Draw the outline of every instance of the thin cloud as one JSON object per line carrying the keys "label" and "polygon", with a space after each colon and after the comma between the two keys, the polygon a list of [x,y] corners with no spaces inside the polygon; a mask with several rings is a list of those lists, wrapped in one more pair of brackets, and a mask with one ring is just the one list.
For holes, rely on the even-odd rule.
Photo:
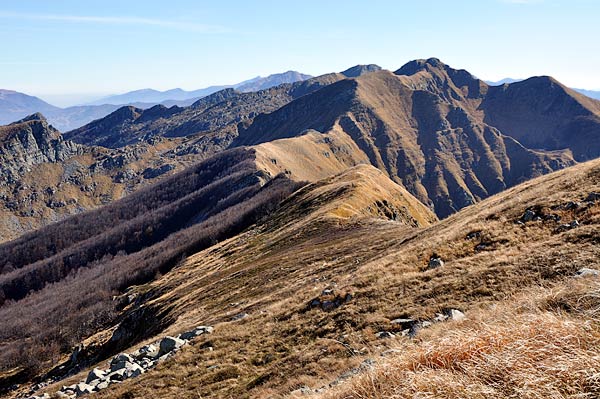
{"label": "thin cloud", "polygon": [[0,12],[0,18],[11,18],[32,20],[45,21],[51,21],[73,23],[88,23],[118,25],[127,25],[150,26],[180,30],[207,33],[225,33],[230,31],[226,28],[221,26],[182,21],[159,19],[139,17],[92,16],[69,15],[47,14],[29,14],[5,12]]}

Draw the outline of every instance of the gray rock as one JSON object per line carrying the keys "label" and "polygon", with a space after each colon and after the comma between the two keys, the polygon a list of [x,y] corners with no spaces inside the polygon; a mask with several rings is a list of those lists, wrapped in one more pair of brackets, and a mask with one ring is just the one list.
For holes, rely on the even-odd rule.
{"label": "gray rock", "polygon": [[95,380],[99,380],[105,377],[106,376],[106,372],[97,368],[94,368],[94,369],[90,371],[85,382],[88,384]]}
{"label": "gray rock", "polygon": [[588,202],[594,202],[598,200],[600,200],[600,193],[596,192],[592,192],[586,197],[585,201]]}
{"label": "gray rock", "polygon": [[448,318],[448,316],[441,313],[437,313],[434,319],[434,322],[442,322],[447,320]]}
{"label": "gray rock", "polygon": [[143,368],[146,370],[152,368],[156,365],[156,361],[152,360],[148,358],[143,358],[145,359],[140,360],[138,364]]}
{"label": "gray rock", "polygon": [[167,336],[160,341],[159,348],[160,346],[159,352],[159,356],[169,353],[185,344],[185,341],[181,339],[175,337]]}
{"label": "gray rock", "polygon": [[536,214],[533,210],[529,209],[528,208],[522,216],[521,219],[523,222],[527,222],[531,221],[535,218]]}
{"label": "gray rock", "polygon": [[159,349],[156,345],[152,344],[149,344],[144,346],[137,351],[133,354],[132,355],[135,359],[150,358],[155,358],[157,357],[159,353]]}
{"label": "gray rock", "polygon": [[581,268],[575,273],[575,277],[581,278],[586,277],[596,277],[600,275],[600,271],[596,270],[597,269],[585,268]]}
{"label": "gray rock", "polygon": [[97,385],[96,383],[95,389],[97,390],[100,390],[108,388],[111,382],[111,380],[107,379],[106,379],[99,381]]}
{"label": "gray rock", "polygon": [[110,363],[110,371],[113,372],[117,370],[128,368],[127,367],[129,364],[134,363],[134,358],[128,354],[124,353],[121,353],[113,358]]}
{"label": "gray rock", "polygon": [[209,326],[199,326],[194,329],[194,330],[182,333],[180,336],[181,339],[186,340],[190,340],[195,338],[203,334],[208,333],[212,333],[213,329],[213,327]]}
{"label": "gray rock", "polygon": [[465,319],[465,314],[459,310],[455,309],[451,309],[449,312],[449,318],[456,321],[460,321]]}
{"label": "gray rock", "polygon": [[396,336],[392,333],[387,331],[380,331],[375,334],[376,337],[380,339],[386,339],[395,337]]}
{"label": "gray rock", "polygon": [[438,257],[436,257],[430,259],[428,265],[428,270],[439,268],[444,266],[444,263],[442,259]]}
{"label": "gray rock", "polygon": [[62,399],[70,399],[74,397],[75,397],[75,395],[73,391],[69,391],[69,393],[61,391],[57,391],[59,392],[56,392],[56,397]]}
{"label": "gray rock", "polygon": [[107,375],[107,379],[111,381],[122,381],[126,379],[126,370],[124,367],[123,369],[119,369],[112,372]]}
{"label": "gray rock", "polygon": [[80,383],[76,385],[75,390],[76,395],[78,396],[86,394],[90,394],[94,392],[94,387],[88,384],[84,383]]}
{"label": "gray rock", "polygon": [[573,220],[573,221],[567,224],[563,224],[559,226],[556,230],[558,232],[560,232],[570,230],[576,228],[580,226],[579,222],[577,220]]}
{"label": "gray rock", "polygon": [[136,377],[142,374],[145,370],[139,364],[135,363],[131,363],[127,366],[125,374],[127,378],[131,378]]}
{"label": "gray rock", "polygon": [[232,317],[232,321],[236,321],[244,319],[249,316],[247,313],[240,313]]}

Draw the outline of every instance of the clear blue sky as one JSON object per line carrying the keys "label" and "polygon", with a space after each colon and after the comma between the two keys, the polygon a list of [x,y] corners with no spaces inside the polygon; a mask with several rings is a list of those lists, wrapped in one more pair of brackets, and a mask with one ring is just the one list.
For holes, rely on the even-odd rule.
{"label": "clear blue sky", "polygon": [[176,87],[195,89],[214,84],[234,83],[258,75],[266,75],[292,69],[314,75],[341,70],[359,63],[375,63],[392,70],[415,58],[437,57],[454,67],[464,68],[481,78],[494,80],[506,77],[524,77],[544,74],[551,75],[573,87],[600,89],[600,0],[431,0],[427,1],[379,0],[319,0],[289,1],[285,0],[207,1],[177,0],[156,1],[148,0],[12,0],[0,2],[0,87],[43,96],[55,94],[114,93],[149,87],[163,90]]}

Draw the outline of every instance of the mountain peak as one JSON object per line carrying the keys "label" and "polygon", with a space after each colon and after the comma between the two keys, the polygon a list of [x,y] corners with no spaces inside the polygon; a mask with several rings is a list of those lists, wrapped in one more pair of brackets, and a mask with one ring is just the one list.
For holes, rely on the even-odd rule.
{"label": "mountain peak", "polygon": [[382,69],[381,67],[375,64],[359,64],[341,72],[341,74],[349,78],[352,78],[360,76],[366,73],[378,71]]}
{"label": "mountain peak", "polygon": [[415,74],[421,71],[444,70],[450,69],[447,65],[437,58],[432,57],[427,59],[419,59],[408,62],[395,72],[396,75],[405,75],[410,76]]}
{"label": "mountain peak", "polygon": [[47,124],[47,120],[43,114],[39,112],[36,112],[18,121],[13,123],[14,124],[22,123],[32,121],[37,121],[46,122]]}

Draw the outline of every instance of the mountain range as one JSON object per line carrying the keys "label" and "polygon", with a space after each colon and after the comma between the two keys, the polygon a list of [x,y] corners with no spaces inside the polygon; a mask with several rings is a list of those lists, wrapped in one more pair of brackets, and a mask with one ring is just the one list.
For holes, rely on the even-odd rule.
{"label": "mountain range", "polygon": [[600,103],[545,75],[495,86],[433,58],[410,61],[393,72],[370,64],[265,88],[253,81],[251,91],[227,87],[184,106],[122,107],[81,127],[61,133],[39,113],[0,128],[0,209],[4,242],[0,252],[0,393],[12,398],[47,394],[65,398],[93,394],[105,398],[166,397],[390,397],[398,394],[455,397],[518,397],[524,392],[543,398],[567,391],[592,396],[598,387],[595,371],[599,328],[592,317],[600,305],[596,291],[600,184]]}
{"label": "mountain range", "polygon": [[38,112],[44,114],[53,126],[63,131],[72,130],[109,114],[123,105],[129,105],[144,109],[159,104],[170,106],[186,106],[209,94],[231,87],[243,92],[255,91],[283,84],[304,80],[311,77],[294,71],[289,71],[264,77],[258,77],[230,86],[212,86],[207,88],[191,91],[185,91],[181,89],[174,89],[161,92],[151,89],[143,89],[100,99],[89,104],[62,108],[51,105],[36,97],[9,90],[0,90],[0,124],[6,124]]}

